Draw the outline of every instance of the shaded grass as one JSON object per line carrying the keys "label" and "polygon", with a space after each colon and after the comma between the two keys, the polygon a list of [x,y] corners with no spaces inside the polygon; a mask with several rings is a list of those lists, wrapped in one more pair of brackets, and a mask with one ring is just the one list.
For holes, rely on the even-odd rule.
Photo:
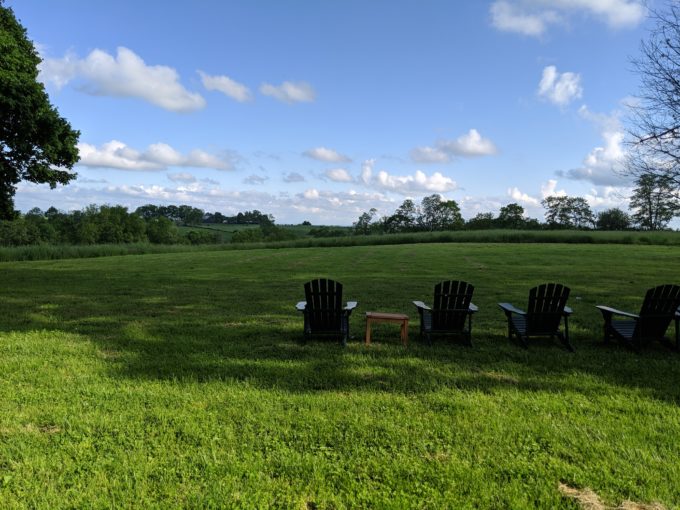
{"label": "shaded grass", "polygon": [[[511,244],[417,244],[331,249],[221,251],[1,264],[0,331],[0,497],[4,507],[121,507],[364,508],[574,508],[575,503],[559,494],[558,483],[590,488],[612,506],[621,501],[660,502],[673,509],[680,500],[680,445],[675,439],[680,431],[680,356],[654,345],[641,356],[599,345],[601,321],[593,305],[604,303],[635,311],[648,287],[678,279],[677,247]],[[571,287],[573,355],[547,340],[536,340],[527,352],[508,342],[498,300],[524,305],[529,287],[544,281],[560,281]],[[446,277],[473,282],[480,311],[475,318],[472,349],[439,341],[431,348],[415,342],[417,323],[411,299],[431,300],[433,284]],[[300,343],[302,320],[293,310],[306,280],[323,275],[343,282],[347,298],[360,301],[350,326],[355,337],[346,349],[329,342]],[[370,310],[406,313],[412,317],[410,348],[401,348],[396,327],[375,328],[373,346],[362,345],[363,312]]]}

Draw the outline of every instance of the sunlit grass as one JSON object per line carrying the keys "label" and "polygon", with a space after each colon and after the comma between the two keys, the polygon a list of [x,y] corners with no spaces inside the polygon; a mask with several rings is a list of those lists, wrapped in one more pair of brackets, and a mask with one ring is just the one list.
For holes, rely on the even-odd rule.
{"label": "sunlit grass", "polygon": [[[575,503],[559,494],[558,484],[591,489],[613,507],[626,499],[675,507],[680,501],[680,408],[680,355],[655,345],[639,356],[617,347],[600,347],[602,323],[594,304],[605,303],[636,312],[646,289],[660,283],[679,282],[678,248],[662,246],[542,244],[411,244],[390,246],[199,252],[1,264],[0,327],[0,499],[4,508],[114,507],[373,508],[574,508]],[[530,286],[556,280],[571,287],[573,355],[549,340],[536,340],[528,351],[508,342],[499,300],[524,306]],[[430,301],[434,283],[445,278],[465,279],[476,286],[474,301],[480,308],[473,325],[473,349],[440,341],[430,348],[417,342],[417,317],[411,299]],[[332,342],[301,343],[302,318],[293,311],[305,281],[322,275],[343,282],[346,298],[360,301],[351,321],[352,339],[345,349]],[[388,325],[375,329],[373,346],[363,346],[363,312],[373,310],[407,313],[412,317],[409,349],[400,346],[398,329]]]}

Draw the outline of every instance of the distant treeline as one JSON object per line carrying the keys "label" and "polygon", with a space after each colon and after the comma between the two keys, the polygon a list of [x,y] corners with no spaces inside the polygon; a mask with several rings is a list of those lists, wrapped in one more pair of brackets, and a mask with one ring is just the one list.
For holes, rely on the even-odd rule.
{"label": "distant treeline", "polygon": [[51,206],[46,212],[36,208],[10,221],[0,221],[0,246],[19,246],[44,244],[79,245],[136,243],[173,244],[212,244],[220,242],[221,238],[219,232],[208,230],[191,230],[185,234],[180,233],[179,225],[198,225],[205,223],[253,224],[275,232],[274,217],[257,211],[248,211],[229,217],[219,213],[206,213],[200,209],[185,205],[175,206],[166,206],[144,205],[131,213],[124,206],[91,205],[80,211],[62,212]]}
{"label": "distant treeline", "polygon": [[241,212],[233,216],[227,216],[219,212],[210,213],[188,205],[180,205],[158,206],[150,204],[136,208],[135,213],[145,219],[164,217],[174,222],[184,225],[199,225],[204,223],[211,224],[228,224],[271,225],[275,221],[272,215],[265,214],[257,210]]}

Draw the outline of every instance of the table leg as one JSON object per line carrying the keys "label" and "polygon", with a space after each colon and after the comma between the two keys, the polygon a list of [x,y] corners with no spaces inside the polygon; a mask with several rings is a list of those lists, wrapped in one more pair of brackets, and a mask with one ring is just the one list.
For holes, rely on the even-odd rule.
{"label": "table leg", "polygon": [[371,342],[371,319],[367,317],[366,322],[365,342],[365,344],[370,344]]}
{"label": "table leg", "polygon": [[404,346],[405,347],[407,347],[408,341],[408,320],[403,320],[401,326],[401,339]]}

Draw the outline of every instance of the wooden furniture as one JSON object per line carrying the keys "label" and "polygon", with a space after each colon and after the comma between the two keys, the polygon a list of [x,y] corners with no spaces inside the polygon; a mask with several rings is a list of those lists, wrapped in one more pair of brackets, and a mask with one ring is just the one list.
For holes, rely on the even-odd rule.
{"label": "wooden furniture", "polygon": [[408,328],[409,316],[403,314],[376,312],[366,312],[366,323],[365,344],[371,344],[371,327],[373,323],[395,323],[400,324],[401,328],[400,333],[401,340],[405,348],[408,344]]}
{"label": "wooden furniture", "polygon": [[[569,341],[568,318],[572,311],[566,304],[570,291],[568,287],[555,283],[546,283],[530,289],[527,311],[520,310],[509,303],[497,303],[504,312],[508,322],[508,338],[512,340],[513,334],[524,348],[528,347],[527,339],[532,336],[548,336],[552,338],[557,337],[569,351],[574,351]],[[564,332],[559,332],[560,322],[564,317]]]}
{"label": "wooden furniture", "polygon": [[433,335],[455,335],[462,336],[468,345],[471,345],[471,327],[472,315],[479,310],[471,301],[474,288],[471,284],[463,281],[443,281],[435,285],[432,309],[421,301],[412,301],[417,308],[420,318],[420,336],[426,338],[431,345]]}
{"label": "wooden furniture", "polygon": [[[665,284],[652,288],[647,291],[642,305],[639,314],[629,313],[606,306],[600,305],[595,306],[602,312],[604,323],[604,340],[606,344],[613,336],[635,350],[639,350],[645,343],[657,340],[670,346],[669,340],[664,336],[672,320],[675,322],[675,349],[680,351],[680,312],[678,308],[680,304],[680,286],[669,284]],[[614,319],[615,315],[626,319]]]}
{"label": "wooden furniture", "polygon": [[353,309],[357,306],[357,302],[349,300],[343,308],[342,301],[342,284],[333,280],[319,278],[304,284],[305,294],[305,301],[297,302],[296,309],[304,314],[304,336],[306,340],[315,335],[321,335],[339,337],[344,346],[349,336],[349,318]]}

